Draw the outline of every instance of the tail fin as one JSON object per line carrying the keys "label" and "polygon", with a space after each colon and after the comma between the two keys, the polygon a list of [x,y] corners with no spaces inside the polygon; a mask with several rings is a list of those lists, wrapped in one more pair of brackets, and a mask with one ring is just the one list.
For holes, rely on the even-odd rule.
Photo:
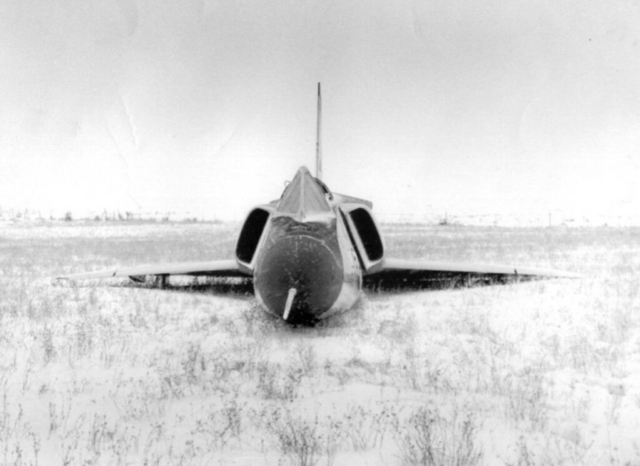
{"label": "tail fin", "polygon": [[322,162],[321,139],[321,112],[322,108],[321,95],[321,86],[318,82],[318,90],[317,113],[317,129],[316,152],[316,178],[322,180]]}

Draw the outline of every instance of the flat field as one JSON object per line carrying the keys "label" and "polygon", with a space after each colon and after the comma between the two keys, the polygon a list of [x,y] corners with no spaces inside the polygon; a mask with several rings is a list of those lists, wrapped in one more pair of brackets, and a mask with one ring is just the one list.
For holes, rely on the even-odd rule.
{"label": "flat field", "polygon": [[76,465],[106,464],[425,465],[640,465],[640,230],[608,228],[502,228],[447,226],[385,225],[388,256],[468,261],[549,267],[583,273],[584,279],[554,279],[498,286],[427,291],[365,293],[354,309],[311,328],[292,328],[264,313],[244,287],[209,286],[203,281],[174,279],[165,291],[119,279],[54,285],[51,277],[62,274],[139,264],[231,258],[238,225],[187,223],[8,223],[0,226],[0,464]]}

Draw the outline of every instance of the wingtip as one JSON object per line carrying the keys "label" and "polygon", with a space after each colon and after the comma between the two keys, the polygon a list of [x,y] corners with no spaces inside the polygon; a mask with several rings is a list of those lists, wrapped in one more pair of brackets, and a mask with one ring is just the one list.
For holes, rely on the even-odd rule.
{"label": "wingtip", "polygon": [[541,277],[556,278],[579,279],[585,277],[581,274],[572,272],[557,270],[548,270],[542,269],[538,270],[530,270],[531,273],[525,273],[521,272],[520,275],[537,275]]}
{"label": "wingtip", "polygon": [[72,281],[78,279],[91,279],[110,278],[118,276],[118,269],[113,270],[103,270],[99,271],[87,272],[65,275],[55,277],[55,279],[66,280]]}
{"label": "wingtip", "polygon": [[53,277],[50,277],[50,281],[53,286],[60,286],[64,284],[70,283],[71,280],[70,280],[68,276],[57,276]]}
{"label": "wingtip", "polygon": [[581,274],[565,271],[550,270],[546,272],[542,271],[538,275],[545,277],[553,278],[557,278],[578,279],[585,277]]}

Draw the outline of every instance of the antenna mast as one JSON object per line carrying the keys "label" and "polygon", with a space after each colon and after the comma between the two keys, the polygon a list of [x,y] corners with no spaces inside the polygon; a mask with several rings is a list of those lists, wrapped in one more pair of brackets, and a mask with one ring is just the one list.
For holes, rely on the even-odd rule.
{"label": "antenna mast", "polygon": [[321,113],[322,109],[321,94],[321,86],[319,82],[318,84],[317,110],[317,123],[316,156],[316,176],[318,179],[322,179],[322,162],[321,139]]}

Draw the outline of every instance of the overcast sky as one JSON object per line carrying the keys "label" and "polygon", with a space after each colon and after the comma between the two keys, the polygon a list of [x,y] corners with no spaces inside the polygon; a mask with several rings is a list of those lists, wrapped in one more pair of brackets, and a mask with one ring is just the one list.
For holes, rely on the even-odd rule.
{"label": "overcast sky", "polygon": [[0,206],[48,210],[187,210],[210,217],[241,219],[252,205],[277,198],[300,164],[314,168],[316,85],[323,82],[324,179],[332,190],[370,199],[382,218],[393,213],[421,215],[436,211],[511,212],[518,209],[563,210],[589,214],[640,212],[640,2],[636,0],[495,0],[337,1],[3,0],[0,4]]}

